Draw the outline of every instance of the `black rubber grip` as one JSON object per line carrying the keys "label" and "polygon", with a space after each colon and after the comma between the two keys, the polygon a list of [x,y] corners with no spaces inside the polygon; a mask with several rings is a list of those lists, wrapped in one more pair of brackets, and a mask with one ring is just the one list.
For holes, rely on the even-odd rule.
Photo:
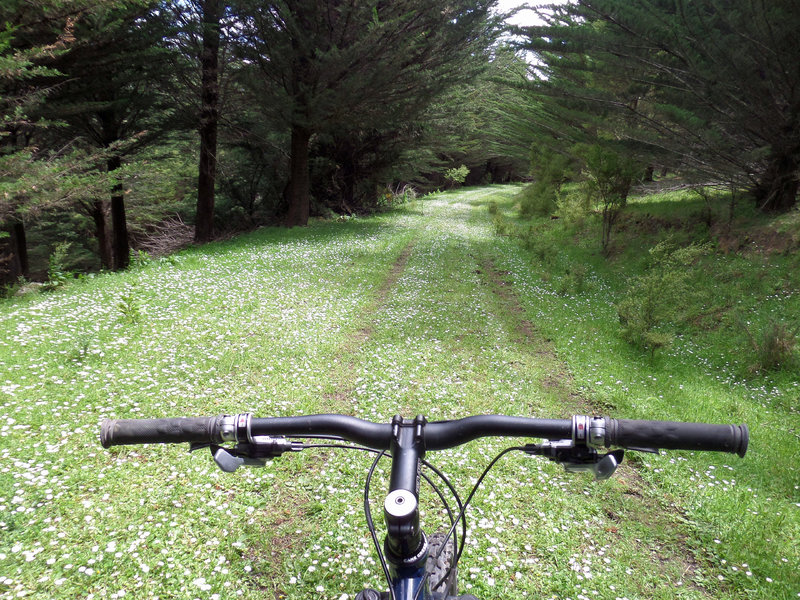
{"label": "black rubber grip", "polygon": [[686,450],[730,452],[744,457],[749,443],[749,432],[746,425],[724,425],[659,421],[607,419],[606,434],[606,445],[627,448],[679,449]]}
{"label": "black rubber grip", "polygon": [[119,445],[124,445],[154,443],[182,443],[187,442],[210,443],[220,443],[221,439],[219,435],[218,421],[221,417],[210,417],[188,418],[180,418],[103,420],[101,427],[101,443],[104,448]]}

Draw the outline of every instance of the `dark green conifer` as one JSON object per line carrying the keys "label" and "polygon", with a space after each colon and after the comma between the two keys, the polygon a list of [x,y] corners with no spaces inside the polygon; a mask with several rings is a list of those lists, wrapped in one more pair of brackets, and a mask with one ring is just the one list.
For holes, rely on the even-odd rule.
{"label": "dark green conifer", "polygon": [[464,81],[476,72],[475,62],[470,58],[482,56],[492,38],[493,25],[489,10],[496,0],[458,1],[443,5],[414,0],[357,2],[350,0],[324,2],[317,0],[265,3],[243,0],[237,7],[243,26],[241,34],[243,57],[258,69],[259,76],[251,80],[264,111],[278,116],[290,131],[290,176],[286,191],[288,210],[285,221],[289,226],[306,224],[309,214],[309,152],[312,135],[332,134],[338,139],[367,139],[372,131],[398,129],[422,113],[432,100],[456,83]]}
{"label": "dark green conifer", "polygon": [[784,210],[796,205],[800,157],[800,46],[795,43],[800,17],[795,1],[783,0],[767,3],[756,0],[647,0],[639,2],[620,0],[584,0],[548,8],[548,25],[525,30],[530,41],[525,45],[541,57],[543,78],[537,87],[545,123],[554,131],[564,122],[571,133],[594,133],[593,128],[602,129],[612,137],[630,142],[637,150],[657,160],[713,178],[749,186],[760,209]]}

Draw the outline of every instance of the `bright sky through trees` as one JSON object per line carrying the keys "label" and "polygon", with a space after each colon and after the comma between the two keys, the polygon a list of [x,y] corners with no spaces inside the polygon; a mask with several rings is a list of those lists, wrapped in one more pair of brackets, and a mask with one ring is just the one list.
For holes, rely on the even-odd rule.
{"label": "bright sky through trees", "polygon": [[[520,6],[530,6],[535,7],[547,4],[557,4],[562,3],[567,0],[530,0],[526,2],[519,0],[499,0],[497,7],[498,11],[503,13],[508,12]],[[519,12],[507,21],[513,25],[530,26],[540,24],[538,17],[533,10],[527,9]]]}
{"label": "bright sky through trees", "polygon": [[[532,25],[536,20],[536,14],[531,10],[523,10],[512,17],[509,22],[515,25]],[[497,7],[499,12],[507,12],[527,3],[521,2],[518,0],[499,0]],[[535,2],[532,4],[539,4]]]}

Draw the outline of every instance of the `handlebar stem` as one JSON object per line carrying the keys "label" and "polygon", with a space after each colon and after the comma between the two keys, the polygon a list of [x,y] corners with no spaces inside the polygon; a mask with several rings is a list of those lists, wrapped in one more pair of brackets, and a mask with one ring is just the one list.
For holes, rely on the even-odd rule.
{"label": "handlebar stem", "polygon": [[412,421],[407,421],[396,415],[392,421],[392,437],[390,447],[392,458],[389,494],[384,505],[384,517],[387,527],[385,546],[388,561],[395,568],[417,567],[426,557],[426,541],[419,524],[419,510],[418,506],[421,460],[425,456],[424,429],[427,422],[424,416],[418,416]]}
{"label": "handlebar stem", "polygon": [[418,499],[420,460],[425,456],[424,428],[427,422],[426,418],[419,414],[411,423],[398,415],[392,419],[392,436],[390,447],[392,458],[392,466],[390,480],[390,492],[400,489],[411,491]]}

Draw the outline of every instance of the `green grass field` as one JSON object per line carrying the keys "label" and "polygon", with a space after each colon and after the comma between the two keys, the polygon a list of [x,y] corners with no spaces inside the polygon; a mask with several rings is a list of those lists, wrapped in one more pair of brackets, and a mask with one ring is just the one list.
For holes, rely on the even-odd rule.
{"label": "green grass field", "polygon": [[[799,315],[796,253],[772,257],[717,252],[705,257],[697,285],[709,304],[669,347],[651,357],[621,341],[614,304],[630,275],[640,271],[640,249],[620,247],[613,261],[600,257],[588,226],[571,227],[544,219],[536,225],[537,247],[527,251],[513,238],[497,235],[488,206],[515,224],[515,186],[466,190],[429,196],[374,218],[315,223],[303,230],[267,229],[140,266],[126,273],[99,275],[50,292],[0,302],[0,598],[162,598],[187,599],[322,598],[351,600],[363,586],[384,587],[362,514],[363,480],[372,456],[331,450],[288,455],[261,468],[222,474],[205,451],[190,456],[186,447],[127,447],[104,451],[98,442],[101,419],[252,412],[261,417],[337,411],[377,421],[422,413],[432,420],[486,413],[557,417],[596,411],[616,417],[747,423],[752,431],[748,457],[685,453],[629,455],[613,480],[598,483],[537,459],[511,454],[491,472],[469,511],[470,533],[460,572],[460,590],[482,598],[576,599],[800,598],[799,370],[752,373],[739,319],[761,324],[773,317],[796,323]],[[465,493],[506,440],[490,440],[427,456]],[[434,529],[444,518],[430,489],[422,488],[425,528]],[[385,467],[372,488],[377,510],[388,472]],[[580,287],[568,279],[576,264],[585,265]],[[644,199],[631,210],[647,214]]]}

